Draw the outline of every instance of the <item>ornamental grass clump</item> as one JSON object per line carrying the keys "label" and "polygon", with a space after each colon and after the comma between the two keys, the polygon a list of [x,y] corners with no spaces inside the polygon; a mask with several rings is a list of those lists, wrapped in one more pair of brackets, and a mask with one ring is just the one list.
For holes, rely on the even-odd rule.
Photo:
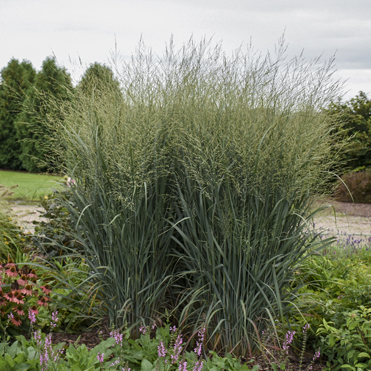
{"label": "ornamental grass clump", "polygon": [[241,355],[256,348],[255,337],[261,330],[258,319],[285,316],[293,296],[288,290],[294,267],[316,243],[316,238],[305,233],[312,192],[322,193],[336,165],[336,152],[332,146],[334,139],[331,121],[320,111],[338,92],[338,85],[331,80],[332,64],[305,60],[301,57],[286,61],[283,45],[279,47],[276,55],[261,56],[249,50],[245,55],[240,49],[228,58],[219,45],[214,48],[204,41],[197,45],[192,40],[177,52],[171,41],[163,56],[155,56],[142,45],[130,61],[117,68],[116,81],[97,81],[88,94],[78,87],[72,101],[62,108],[64,121],[57,128],[61,146],[59,153],[66,165],[66,173],[76,181],[71,186],[72,202],[66,203],[75,224],[74,237],[84,249],[84,255],[92,273],[93,295],[101,300],[104,311],[118,328],[126,323],[137,334],[140,322],[146,323],[169,308],[182,325],[195,328],[202,322],[206,324],[205,342],[214,349]]}

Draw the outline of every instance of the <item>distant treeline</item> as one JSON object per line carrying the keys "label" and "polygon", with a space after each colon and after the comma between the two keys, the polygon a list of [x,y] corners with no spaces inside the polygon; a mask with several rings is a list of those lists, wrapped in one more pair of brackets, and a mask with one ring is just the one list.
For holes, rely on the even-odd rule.
{"label": "distant treeline", "polygon": [[60,170],[60,165],[50,150],[50,140],[53,136],[53,129],[50,123],[54,119],[63,120],[63,117],[57,117],[60,113],[59,106],[65,102],[72,100],[77,89],[91,95],[96,81],[100,79],[107,79],[114,80],[113,73],[109,67],[96,63],[90,65],[86,70],[80,82],[74,88],[70,75],[64,67],[59,66],[54,58],[49,57],[44,60],[41,70],[37,72],[29,61],[24,60],[20,62],[15,59],[10,60],[7,66],[1,70],[0,91],[0,169],[17,170],[25,170],[31,172],[54,172]]}
{"label": "distant treeline", "polygon": [[[10,60],[7,66],[1,70],[0,91],[0,169],[19,170],[25,170],[31,172],[55,172],[60,170],[60,160],[53,157],[51,146],[51,138],[56,139],[53,135],[53,120],[62,120],[60,105],[72,99],[77,90],[92,97],[98,81],[109,80],[119,89],[119,83],[115,80],[112,70],[107,66],[97,63],[91,64],[86,70],[80,82],[74,88],[70,75],[64,67],[59,66],[54,58],[49,57],[44,60],[41,70],[37,72],[29,61],[24,60],[20,62],[15,59]],[[371,102],[365,93],[360,92],[357,96],[346,102],[339,101],[333,103],[325,110],[327,114],[333,116],[336,129],[341,130],[344,136],[350,138],[350,147],[343,153],[344,165],[344,171],[349,170],[357,171],[371,168]]]}

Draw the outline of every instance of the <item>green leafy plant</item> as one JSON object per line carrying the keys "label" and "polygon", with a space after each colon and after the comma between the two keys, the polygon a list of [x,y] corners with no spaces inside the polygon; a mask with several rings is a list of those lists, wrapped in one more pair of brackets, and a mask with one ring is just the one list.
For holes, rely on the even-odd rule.
{"label": "green leafy plant", "polygon": [[323,320],[323,323],[317,331],[317,333],[320,337],[320,341],[324,346],[323,352],[328,358],[327,366],[326,370],[334,370],[347,369],[356,371],[361,370],[368,370],[371,366],[371,349],[370,345],[371,337],[371,309],[360,305],[360,309],[349,312],[343,314],[346,320],[340,327],[334,327],[334,323]]}
{"label": "green leafy plant", "polygon": [[45,211],[40,216],[47,220],[38,221],[34,221],[35,227],[35,233],[30,239],[28,246],[29,249],[35,250],[36,249],[48,258],[55,256],[59,256],[63,254],[63,250],[58,246],[60,245],[64,247],[74,247],[78,249],[77,241],[72,238],[70,233],[73,229],[73,224],[67,208],[63,206],[62,198],[66,202],[70,201],[71,195],[68,189],[63,190],[54,190],[50,196],[46,196],[41,200],[41,205]]}

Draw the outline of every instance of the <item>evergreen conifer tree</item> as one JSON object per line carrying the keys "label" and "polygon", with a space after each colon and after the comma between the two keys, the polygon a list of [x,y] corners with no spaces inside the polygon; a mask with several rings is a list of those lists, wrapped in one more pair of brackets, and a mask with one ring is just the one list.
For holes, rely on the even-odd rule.
{"label": "evergreen conifer tree", "polygon": [[57,165],[53,159],[50,151],[50,147],[55,139],[53,136],[53,130],[50,121],[57,118],[54,116],[60,111],[56,109],[58,105],[71,98],[72,85],[71,78],[66,69],[57,65],[55,58],[48,57],[43,62],[41,71],[37,73],[34,86],[24,102],[22,111],[18,118],[16,125],[18,137],[21,145],[22,153],[20,156],[23,168],[31,172],[42,171],[56,170]]}
{"label": "evergreen conifer tree", "polygon": [[17,170],[22,169],[22,162],[20,158],[22,150],[21,145],[18,140],[16,129],[16,125],[17,117],[22,110],[23,102],[26,96],[30,91],[36,75],[36,72],[31,63],[27,61],[20,62],[16,59],[12,59],[5,68],[1,69],[0,100],[0,168],[6,169]]}
{"label": "evergreen conifer tree", "polygon": [[78,89],[82,92],[89,97],[93,97],[95,93],[96,94],[100,94],[104,90],[108,88],[115,89],[120,95],[120,88],[118,80],[114,76],[112,70],[108,67],[97,62],[94,63],[90,65],[85,72],[81,80],[78,85]]}

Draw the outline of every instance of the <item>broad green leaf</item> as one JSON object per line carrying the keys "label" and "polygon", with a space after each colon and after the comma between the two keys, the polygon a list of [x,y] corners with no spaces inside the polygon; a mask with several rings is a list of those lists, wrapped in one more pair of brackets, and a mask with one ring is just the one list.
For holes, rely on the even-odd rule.
{"label": "broad green leaf", "polygon": [[152,364],[152,363],[145,359],[144,358],[141,364],[141,371],[152,371],[154,368]]}
{"label": "broad green leaf", "polygon": [[357,358],[371,358],[370,354],[369,354],[365,352],[362,352],[358,354]]}

